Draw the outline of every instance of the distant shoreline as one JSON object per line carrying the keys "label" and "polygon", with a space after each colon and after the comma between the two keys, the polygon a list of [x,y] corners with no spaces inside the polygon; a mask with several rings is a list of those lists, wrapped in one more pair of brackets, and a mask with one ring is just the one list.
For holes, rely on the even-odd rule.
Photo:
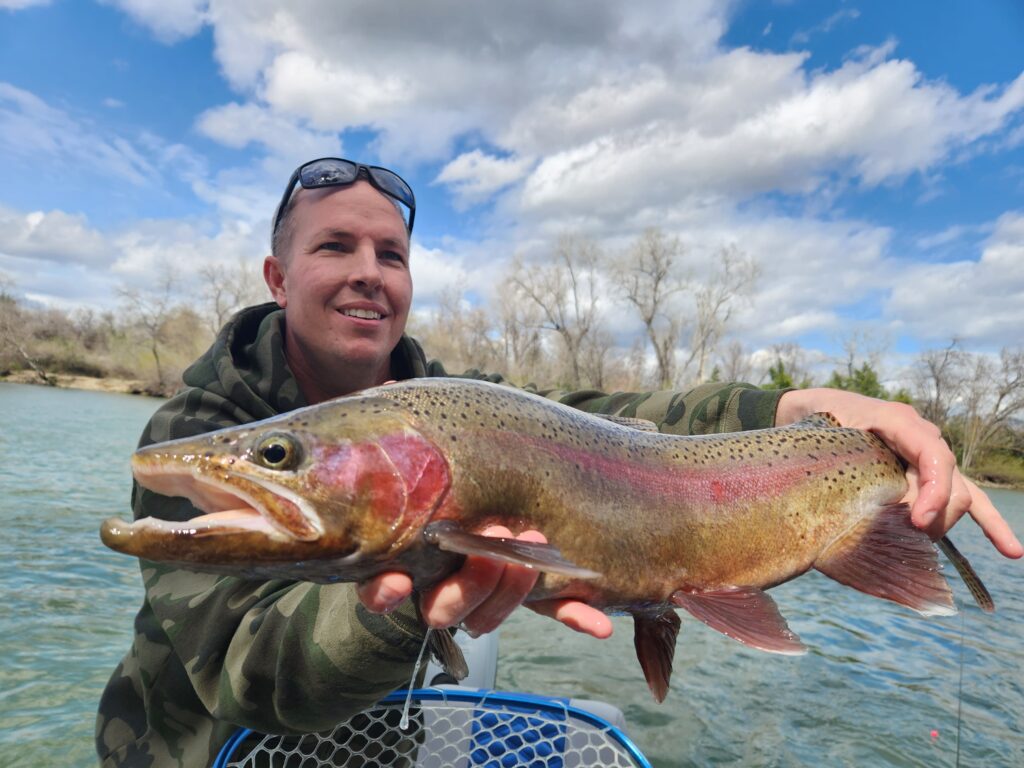
{"label": "distant shoreline", "polygon": [[[154,397],[146,389],[145,383],[141,380],[111,377],[96,377],[68,374],[47,374],[56,382],[52,385],[61,388],[74,389],[121,394],[140,395]],[[0,375],[0,382],[46,386],[35,372],[28,370],[22,370]]]}

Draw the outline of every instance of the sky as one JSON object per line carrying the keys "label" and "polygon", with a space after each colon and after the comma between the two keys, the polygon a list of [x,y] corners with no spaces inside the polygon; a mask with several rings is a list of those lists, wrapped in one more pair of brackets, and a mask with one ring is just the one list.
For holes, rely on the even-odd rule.
{"label": "sky", "polygon": [[[968,3],[949,0],[703,0],[471,3],[448,0],[102,0],[0,0],[0,271],[25,301],[66,309],[116,307],[119,288],[146,286],[168,264],[187,276],[211,262],[260,264],[268,249],[271,216],[290,172],[305,159],[336,155],[393,168],[414,186],[418,207],[411,260],[418,307],[428,310],[446,286],[459,285],[473,302],[487,304],[513,255],[543,259],[561,234],[580,234],[619,254],[647,227],[659,227],[685,244],[684,265],[697,280],[710,273],[721,248],[735,246],[762,266],[755,296],[734,315],[733,333],[752,350],[790,341],[834,354],[854,331],[881,340],[893,354],[909,356],[958,338],[967,349],[992,352],[1021,344],[1024,308],[1024,6],[1015,0]],[[609,322],[620,336],[640,329],[628,308],[609,303]]]}

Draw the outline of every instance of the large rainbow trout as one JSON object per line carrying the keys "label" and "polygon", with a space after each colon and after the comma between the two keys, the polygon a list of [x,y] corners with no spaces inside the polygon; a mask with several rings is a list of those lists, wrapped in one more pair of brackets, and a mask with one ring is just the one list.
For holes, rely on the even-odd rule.
{"label": "large rainbow trout", "polygon": [[[805,650],[764,590],[814,569],[854,588],[928,614],[948,614],[956,610],[930,539],[909,522],[904,466],[873,433],[840,427],[825,413],[783,428],[693,437],[667,435],[591,415],[515,389],[471,380],[430,378],[387,385],[255,423],[141,448],[131,460],[138,483],[160,494],[186,497],[205,514],[184,522],[108,519],[101,528],[103,542],[119,552],[202,570],[320,582],[357,581],[387,570],[407,571],[422,589],[456,569],[467,553],[530,565],[542,572],[528,599],[573,598],[609,612],[633,614],[636,650],[650,688],[659,702],[667,694],[681,607],[715,629],[747,645],[781,654]],[[497,522],[517,532],[535,527],[546,535],[549,545],[483,537],[475,532]],[[984,608],[992,606],[969,566],[958,563]]]}

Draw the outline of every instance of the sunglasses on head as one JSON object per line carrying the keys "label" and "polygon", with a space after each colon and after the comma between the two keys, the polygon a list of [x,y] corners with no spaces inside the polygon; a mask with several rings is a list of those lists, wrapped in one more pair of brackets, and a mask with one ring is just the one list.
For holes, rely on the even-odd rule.
{"label": "sunglasses on head", "polygon": [[381,192],[405,206],[408,210],[407,230],[411,235],[415,216],[416,207],[414,194],[408,183],[395,173],[383,167],[371,166],[340,158],[320,158],[301,165],[292,174],[275,215],[272,234],[276,233],[297,182],[305,189],[314,189],[335,186],[345,186],[364,178]]}

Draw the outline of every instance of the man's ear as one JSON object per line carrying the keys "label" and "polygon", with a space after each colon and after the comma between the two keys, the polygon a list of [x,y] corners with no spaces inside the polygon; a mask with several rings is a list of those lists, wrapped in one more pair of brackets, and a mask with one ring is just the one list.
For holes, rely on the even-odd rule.
{"label": "man's ear", "polygon": [[264,278],[273,298],[281,308],[285,308],[287,304],[287,296],[285,284],[285,275],[284,270],[280,262],[276,257],[269,255],[264,259],[263,272]]}

